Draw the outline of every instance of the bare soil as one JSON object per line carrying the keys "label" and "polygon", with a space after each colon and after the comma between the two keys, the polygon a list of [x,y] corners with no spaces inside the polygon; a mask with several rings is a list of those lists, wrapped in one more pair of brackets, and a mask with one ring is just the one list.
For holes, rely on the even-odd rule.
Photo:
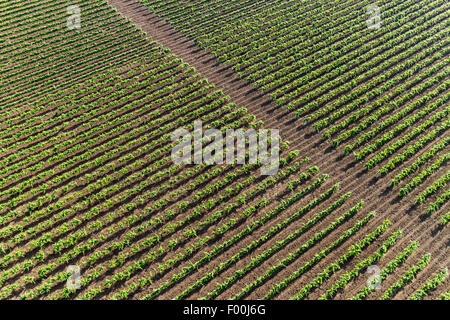
{"label": "bare soil", "polygon": [[[390,180],[397,172],[395,171],[380,179],[375,179],[376,172],[364,170],[363,163],[354,163],[352,156],[344,157],[342,148],[333,148],[309,127],[299,126],[292,115],[277,107],[268,97],[261,93],[251,85],[240,79],[227,67],[219,64],[215,57],[203,50],[156,16],[142,4],[129,0],[109,0],[110,4],[149,35],[153,39],[194,67],[226,94],[239,106],[246,107],[250,113],[255,114],[258,120],[263,120],[266,128],[279,128],[283,138],[292,142],[291,146],[300,151],[301,156],[311,157],[311,165],[317,165],[323,173],[329,173],[330,177],[325,186],[329,187],[335,183],[340,183],[340,194],[350,191],[352,196],[338,212],[342,213],[362,198],[366,203],[360,213],[306,253],[297,261],[283,270],[275,277],[253,292],[248,298],[255,299],[262,297],[273,285],[309,260],[315,254],[340,236],[341,232],[372,210],[377,212],[377,216],[364,228],[330,255],[293,283],[280,295],[275,298],[285,299],[294,294],[305,284],[309,282],[324,268],[345,253],[350,244],[372,231],[384,220],[388,218],[392,223],[388,233],[375,242],[354,261],[331,277],[330,281],[323,285],[312,293],[309,298],[316,298],[331,286],[343,272],[351,270],[356,261],[369,257],[388,235],[399,228],[403,230],[403,236],[380,262],[381,266],[385,265],[414,240],[419,241],[420,246],[393,277],[389,277],[382,287],[386,289],[398,279],[403,271],[409,268],[425,253],[431,253],[432,259],[429,266],[419,274],[420,281],[414,281],[395,297],[404,298],[415,290],[438,269],[449,264],[448,247],[448,230],[437,227],[439,213],[427,219],[423,219],[424,206],[412,207],[415,193],[399,199],[396,191],[385,191]],[[246,275],[217,298],[222,299],[231,298],[246,285],[262,274],[269,268],[310,238],[315,232],[322,229],[337,216],[336,212],[257,267],[255,271]],[[171,299],[199,279],[204,274],[239,251],[254,239],[262,235],[270,229],[270,224],[252,235],[252,239],[247,239],[230,248],[217,259],[213,260],[183,281],[182,285],[170,288],[158,298]],[[230,268],[226,270],[218,277],[188,297],[193,299],[198,298],[215,288],[215,283],[222,281],[247,264],[251,258],[281,240],[299,226],[291,225],[282,234],[275,237]],[[337,295],[338,299],[352,297],[365,283],[365,278],[362,274],[341,293]],[[294,212],[292,207],[272,223],[277,223]],[[154,284],[155,288],[171,278],[169,274]],[[145,296],[148,292],[143,292],[132,297],[137,298]],[[298,208],[307,203],[306,199],[294,207]],[[448,204],[440,212],[447,212],[449,208]],[[230,237],[240,230],[228,233]],[[265,212],[260,212],[257,217],[261,217]],[[406,164],[412,163],[413,159],[409,159]]]}

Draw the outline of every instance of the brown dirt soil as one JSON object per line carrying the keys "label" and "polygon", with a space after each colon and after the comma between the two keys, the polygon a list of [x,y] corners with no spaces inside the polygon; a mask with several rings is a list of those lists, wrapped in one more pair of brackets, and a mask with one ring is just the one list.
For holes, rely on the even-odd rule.
{"label": "brown dirt soil", "polygon": [[[128,298],[136,299],[143,298],[155,289],[169,281],[185,267],[202,259],[205,253],[214,249],[247,228],[250,223],[261,218],[291,196],[306,187],[323,174],[329,174],[329,178],[321,185],[279,213],[236,243],[228,247],[158,295],[156,299],[172,299],[224,262],[338,183],[339,189],[236,262],[222,269],[215,278],[188,294],[186,299],[198,299],[209,293],[260,254],[288,236],[347,192],[352,194],[342,205],[287,245],[280,249],[218,295],[216,299],[231,299],[246,286],[297,249],[360,201],[364,200],[363,208],[299,257],[250,293],[245,299],[260,299],[276,285],[310,260],[373,210],[378,214],[356,233],[285,288],[275,299],[288,299],[349,250],[350,246],[375,230],[387,218],[393,225],[355,258],[349,261],[323,284],[311,291],[305,299],[317,299],[358,262],[371,256],[393,232],[402,229],[402,236],[380,261],[379,266],[383,268],[414,240],[420,243],[419,247],[382,285],[382,289],[370,295],[368,299],[377,299],[426,253],[432,254],[430,264],[396,294],[395,299],[405,299],[421,287],[433,275],[449,265],[449,228],[438,228],[441,215],[450,209],[449,202],[429,218],[423,218],[426,204],[413,207],[414,198],[424,190],[426,183],[421,184],[406,197],[398,197],[399,186],[391,190],[386,187],[394,176],[431,148],[432,142],[397,169],[376,180],[376,169],[368,171],[364,168],[365,160],[355,164],[352,156],[343,156],[343,145],[334,148],[310,127],[301,125],[294,115],[277,106],[269,97],[238,77],[229,67],[218,63],[217,59],[153,14],[141,3],[131,0],[109,0],[110,4],[165,48],[192,66],[216,88],[222,90],[238,108],[244,107],[267,127],[279,129],[283,140],[291,141],[289,150],[296,149],[300,154],[294,161],[309,157],[309,161],[300,165],[300,169],[252,196],[215,222],[198,228],[198,236],[180,241],[173,250],[167,250],[160,256],[144,265],[142,269],[119,281],[110,288],[105,288],[108,281],[160,247],[169,248],[173,239],[183,239],[185,227],[174,227],[171,232],[165,231],[168,224],[186,219],[188,227],[194,227],[231,203],[238,203],[241,194],[257,187],[266,178],[259,176],[254,168],[226,185],[234,187],[242,183],[251,175],[257,179],[240,193],[231,196],[212,209],[202,208],[202,216],[190,219],[191,209],[177,211],[180,201],[192,201],[191,207],[205,200],[228,196],[224,189],[194,201],[194,191],[189,189],[190,184],[209,169],[202,169],[166,189],[144,199],[132,213],[141,219],[128,224],[129,215],[116,212],[145,193],[156,190],[171,177],[167,173],[135,194],[126,192],[157,174],[161,170],[170,168],[172,163],[165,163],[156,170],[138,176],[146,167],[169,155],[170,151],[161,152],[153,159],[139,163],[127,172],[118,171],[140,160],[146,160],[146,152],[139,151],[150,141],[138,140],[133,144],[128,144],[131,140],[143,138],[146,132],[141,132],[116,144],[127,147],[107,160],[116,167],[100,170],[95,165],[82,169],[48,190],[27,193],[15,208],[22,213],[1,225],[10,227],[28,215],[26,204],[49,192],[62,190],[56,200],[69,195],[77,196],[50,214],[57,214],[80,201],[84,205],[80,209],[16,242],[10,241],[8,252],[16,253],[3,267],[10,268],[36,256],[40,248],[31,242],[77,217],[83,219],[80,225],[72,226],[54,237],[52,241],[67,240],[70,233],[85,230],[87,234],[77,239],[77,246],[88,245],[90,240],[106,236],[90,248],[87,254],[74,257],[70,262],[82,265],[97,252],[107,252],[112,243],[127,240],[127,236],[151,219],[162,219],[164,224],[148,226],[133,239],[130,246],[106,254],[95,262],[95,267],[106,267],[92,281],[74,294],[75,298],[81,298],[93,289],[104,288],[95,298],[108,299],[153,272],[153,283],[130,291]],[[238,223],[221,236],[214,236],[197,249],[187,258],[158,273],[160,265],[176,258],[200,238],[211,235],[217,228],[234,218]],[[140,119],[129,128],[120,130],[95,142],[89,147],[100,146],[110,139],[124,135],[124,131],[138,127],[149,118],[139,104],[112,117],[117,118],[129,112],[133,113],[132,120]],[[36,173],[55,168],[57,174],[69,173],[78,166],[103,155],[116,146],[110,146],[64,168],[57,168],[65,159],[44,164]],[[348,299],[366,285],[367,275],[361,274],[335,295],[335,299]],[[288,183],[313,166],[318,166],[320,170],[308,181],[296,186],[295,191],[285,192]],[[220,175],[210,175],[197,185],[195,191],[204,190],[238,168],[226,168]],[[34,155],[89,129],[72,123],[66,128],[72,135],[35,150]],[[111,208],[103,206],[94,217],[84,219],[92,205],[103,204],[112,197],[125,199]],[[55,272],[64,271],[65,265],[59,262],[60,254],[48,254],[44,260],[35,264],[39,267],[56,263]],[[90,185],[84,174],[96,171],[98,180],[111,175],[113,179],[104,184]],[[50,290],[37,298],[50,296],[63,290],[65,282],[60,279],[48,285]],[[269,204],[243,219],[241,214],[246,209],[257,205],[263,198],[269,200]],[[48,219],[48,214],[24,222],[23,227],[27,230]],[[92,200],[90,196],[123,181],[123,185],[109,191],[103,198]],[[152,206],[165,196],[171,200],[149,214],[145,214],[144,209]],[[35,145],[38,141],[26,142],[25,138],[20,138],[24,143],[14,150],[10,147],[4,155]],[[38,113],[45,120],[52,118],[59,104]],[[427,298],[437,298],[448,289],[449,279]],[[133,250],[136,243],[140,244],[158,234],[159,242]],[[129,254],[122,265],[109,268],[110,263],[121,254]],[[6,184],[0,191],[8,190],[29,178],[23,177]],[[433,181],[447,171],[448,167],[443,166],[425,181]],[[13,124],[24,124],[35,115],[20,118],[13,114]],[[24,271],[9,275],[9,281],[23,281]],[[172,172],[173,176],[185,174],[194,167],[182,167]],[[45,129],[53,128],[64,121],[69,121],[80,114],[74,114],[69,118],[49,124]],[[16,230],[1,235],[0,240],[11,238],[22,232]],[[86,121],[113,111],[110,107],[95,115],[86,116]],[[112,128],[107,127],[88,137],[92,140]],[[204,122],[210,123],[221,118],[223,112],[219,112]],[[0,201],[6,202],[17,196],[7,194],[0,197]],[[94,220],[102,222],[101,231],[90,225]],[[33,158],[32,164],[47,160],[50,156]],[[63,194],[62,188],[72,182],[78,183]],[[50,181],[51,177],[42,177],[34,186]],[[178,214],[166,220],[167,211],[172,209]],[[152,138],[156,139],[168,133],[170,128],[158,133]],[[24,292],[12,291],[7,298],[14,298]],[[22,246],[30,250],[21,256],[17,253]],[[93,268],[87,268],[81,272],[93,276]],[[398,134],[397,139],[410,132],[412,127]],[[148,150],[149,154],[159,148],[165,141]],[[69,156],[81,154],[84,150],[70,152]],[[132,159],[118,160],[129,154],[133,154]],[[73,249],[71,244],[61,252],[66,253]],[[39,277],[36,268],[29,274]],[[21,155],[16,161],[25,160],[27,155]],[[162,116],[169,114],[171,110],[164,110]],[[125,68],[118,73],[125,77]],[[96,120],[99,125],[108,120]],[[175,123],[176,119],[169,119],[167,123]],[[18,168],[11,173],[19,173],[22,168]],[[448,152],[448,147],[437,155]],[[22,285],[27,290],[34,286]],[[70,147],[64,146],[58,153]],[[23,191],[28,192],[31,187],[26,187]],[[393,128],[387,128],[381,135]],[[429,199],[436,200],[436,194]],[[175,191],[181,192],[173,197]],[[89,198],[89,204],[83,203]]]}
{"label": "brown dirt soil", "polygon": [[[144,31],[152,38],[194,67],[226,94],[239,106],[245,107],[259,119],[263,120],[266,128],[279,128],[283,138],[292,142],[291,147],[299,150],[301,156],[311,157],[311,165],[318,165],[322,172],[331,174],[326,186],[339,182],[341,186],[337,196],[349,191],[353,194],[338,211],[343,213],[360,199],[366,201],[363,209],[352,219],[336,230],[319,244],[307,251],[299,260],[280,272],[276,278],[270,280],[253,292],[248,298],[259,298],[270,290],[271,286],[302,265],[327,245],[339,237],[342,231],[372,210],[377,212],[377,216],[365,227],[308,272],[292,283],[277,299],[286,299],[297,292],[300,287],[309,282],[328,265],[344,253],[350,244],[373,230],[388,217],[392,224],[388,231],[357,258],[331,277],[329,281],[310,294],[309,298],[317,298],[329,288],[340,276],[344,271],[349,271],[359,260],[369,257],[388,235],[401,228],[404,234],[381,260],[380,265],[384,266],[413,240],[419,241],[420,246],[394,276],[389,276],[382,288],[387,288],[397,280],[400,273],[409,268],[426,252],[432,253],[432,261],[419,275],[421,280],[406,286],[395,298],[405,298],[413,292],[441,266],[449,264],[448,249],[448,228],[441,229],[437,227],[439,212],[430,219],[420,219],[425,206],[412,208],[413,195],[409,195],[401,199],[397,198],[397,190],[385,192],[385,188],[396,171],[380,179],[374,179],[375,172],[367,172],[361,163],[354,164],[351,156],[342,157],[343,148],[331,148],[327,142],[323,142],[320,135],[313,132],[311,128],[299,126],[292,115],[279,108],[266,96],[258,92],[253,86],[238,78],[228,67],[217,64],[217,59],[205,51],[200,49],[193,43],[155,15],[143,5],[135,1],[128,0],[109,0],[110,4]],[[306,233],[262,263],[252,272],[246,275],[220,295],[219,299],[231,298],[250,282],[310,238],[317,231],[322,229],[337,217],[337,213],[320,222]],[[224,261],[249,243],[269,230],[269,225],[254,233],[251,237],[230,248],[217,259],[213,260],[185,279],[182,284],[168,289],[159,298],[172,298],[199,279],[204,274],[213,270],[219,263]],[[216,288],[216,282],[221,282],[248,263],[250,259],[282,239],[297,228],[293,225],[284,230],[282,235],[278,235],[214,279],[199,291],[193,293],[188,299],[198,298]],[[348,285],[344,293],[337,294],[336,299],[349,298],[365,284],[365,275],[361,275]],[[277,223],[294,212],[292,207],[271,223]],[[155,288],[172,277],[169,273],[151,287]],[[134,299],[144,296],[147,292],[133,296]],[[326,208],[330,202],[326,202],[318,208]],[[447,204],[440,212],[445,212],[450,208]],[[199,259],[203,255],[199,254],[192,261]],[[412,163],[414,159],[409,159],[406,164]],[[239,231],[230,232],[230,237]],[[264,215],[262,211],[257,217]],[[426,152],[426,147],[420,154]],[[306,199],[300,202],[306,204]]]}

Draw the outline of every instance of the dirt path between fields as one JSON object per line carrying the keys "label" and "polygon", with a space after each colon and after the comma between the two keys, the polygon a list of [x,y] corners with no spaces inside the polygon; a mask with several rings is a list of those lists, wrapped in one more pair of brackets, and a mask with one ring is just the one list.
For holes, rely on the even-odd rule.
{"label": "dirt path between fields", "polygon": [[[414,213],[411,212],[412,194],[401,199],[397,198],[397,191],[386,192],[385,189],[389,180],[385,177],[379,180],[374,179],[374,172],[366,172],[362,163],[354,163],[352,156],[342,157],[342,148],[331,148],[329,142],[323,142],[320,134],[314,134],[310,127],[303,127],[294,119],[294,115],[288,113],[283,109],[277,108],[275,104],[253,86],[240,79],[232,70],[222,64],[218,65],[218,60],[211,54],[200,48],[140,3],[134,0],[109,0],[110,4],[162,46],[169,49],[176,55],[192,66],[218,88],[231,98],[239,107],[244,107],[252,114],[264,122],[264,128],[279,128],[282,138],[292,142],[291,147],[300,151],[301,156],[311,157],[310,165],[317,165],[321,172],[331,174],[328,183],[333,184],[339,182],[341,186],[340,194],[351,191],[353,201],[361,199],[365,200],[364,213],[374,210],[379,214],[371,224],[371,230],[387,218],[392,222],[391,232],[400,228],[404,230],[402,245],[390,252],[388,257],[392,258],[412,240],[418,240],[421,245],[416,255],[420,255],[426,252],[436,252],[447,250],[446,232],[434,232],[438,216],[420,222],[420,216],[425,207],[414,208]],[[172,298],[181,288],[175,287],[162,294],[162,298]],[[439,263],[436,259],[424,273],[424,279],[428,278]],[[191,284],[198,280],[198,273],[187,277],[185,283]],[[256,270],[245,277],[243,283],[250,281],[261,270]],[[297,280],[293,287],[310,279],[313,273]],[[288,248],[275,255],[272,259],[278,259],[288,252]],[[287,298],[289,293],[295,293],[293,289],[282,294],[279,298]],[[230,292],[235,294],[239,288],[233,288],[223,296],[229,297]],[[331,261],[327,259],[314,270],[322,268]],[[221,276],[231,275],[236,268],[232,268]],[[199,272],[208,272],[212,268],[210,264]],[[225,256],[229,256],[239,248],[233,247]],[[169,279],[171,275],[160,279],[160,284]],[[252,293],[251,298],[257,297],[261,290]],[[218,264],[222,258],[218,257],[211,264]],[[200,296],[203,292],[195,292],[193,298]],[[442,208],[444,213],[450,206],[446,205]],[[212,284],[205,289],[212,289],[216,286]],[[343,253],[342,249],[334,253],[338,255]],[[242,267],[248,260],[244,260],[240,265]],[[292,269],[282,271],[288,274]],[[138,293],[133,298],[139,297],[142,293]],[[408,165],[414,160],[407,160]],[[319,296],[319,291],[312,295]],[[426,152],[430,146],[421,151]],[[413,260],[409,260],[408,267]]]}
{"label": "dirt path between fields", "polygon": [[[241,79],[229,68],[223,64],[218,64],[218,60],[212,55],[197,46],[193,41],[188,39],[167,23],[152,13],[149,9],[139,2],[132,0],[108,0],[108,2],[128,19],[144,31],[153,39],[164,47],[169,49],[176,55],[184,61],[192,66],[218,88],[231,97],[232,102],[236,103],[240,107],[245,107],[251,113],[257,116],[258,120],[263,120],[265,128],[280,129],[283,137],[287,138],[283,132],[288,132],[291,128],[288,121],[294,121],[294,115],[288,114],[280,108],[276,108],[276,104],[258,90],[252,85]],[[288,119],[283,121],[277,119]]]}

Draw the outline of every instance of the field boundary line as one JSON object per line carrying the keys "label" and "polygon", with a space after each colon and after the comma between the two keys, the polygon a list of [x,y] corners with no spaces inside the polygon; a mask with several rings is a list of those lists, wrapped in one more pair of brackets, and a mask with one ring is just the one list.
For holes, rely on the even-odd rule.
{"label": "field boundary line", "polygon": [[291,114],[287,113],[284,109],[277,107],[275,102],[271,101],[269,97],[264,94],[251,84],[240,78],[228,67],[223,64],[218,64],[218,59],[212,54],[202,49],[180,32],[174,29],[171,25],[160,18],[152,12],[140,2],[133,0],[108,0],[108,3],[126,18],[143,31],[155,41],[165,48],[169,49],[178,57],[193,67],[213,84],[231,98],[231,102],[235,103],[240,107],[245,107],[249,113],[254,114],[258,120],[263,120],[265,128],[280,129],[282,137],[289,140],[290,136],[286,136],[287,132],[292,131],[292,124],[296,118]]}

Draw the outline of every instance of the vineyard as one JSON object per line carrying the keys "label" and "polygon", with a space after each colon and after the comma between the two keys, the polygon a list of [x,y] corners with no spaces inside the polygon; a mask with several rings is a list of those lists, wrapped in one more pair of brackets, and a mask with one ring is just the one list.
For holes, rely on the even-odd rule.
{"label": "vineyard", "polygon": [[[211,1],[127,0],[7,0],[0,4],[0,299],[152,300],[157,299],[283,299],[300,300],[449,299],[450,193],[449,74],[450,68],[449,3],[443,0],[402,1],[306,0],[215,0]],[[260,175],[263,162],[250,163],[251,153],[245,153],[246,163],[174,163],[172,133],[181,128],[192,132],[200,119],[204,129],[216,129],[224,134],[231,129],[280,129],[279,168],[275,175]],[[381,10],[380,27],[369,26],[367,7],[374,4]],[[273,142],[271,138],[263,137],[266,145]],[[208,146],[208,138],[199,143]]]}

